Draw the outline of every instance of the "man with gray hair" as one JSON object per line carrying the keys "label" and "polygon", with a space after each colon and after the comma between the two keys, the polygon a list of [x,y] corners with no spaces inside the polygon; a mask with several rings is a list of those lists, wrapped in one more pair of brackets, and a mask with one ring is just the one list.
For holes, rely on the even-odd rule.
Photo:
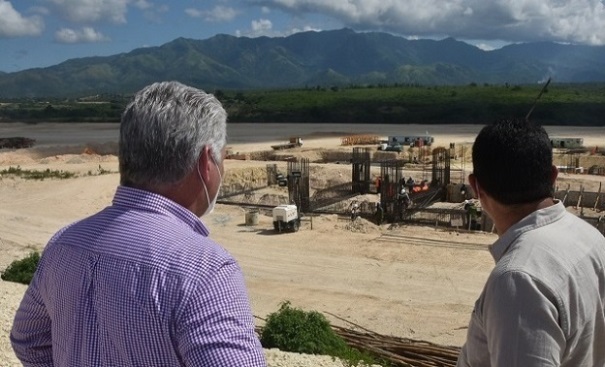
{"label": "man with gray hair", "polygon": [[235,260],[226,250],[208,238],[209,231],[198,218],[212,211],[221,186],[226,140],[226,112],[214,96],[176,82],[154,83],[137,93],[122,115],[119,150],[120,183],[111,206],[90,217],[67,226],[54,235],[46,247],[32,281],[16,314],[11,333],[11,342],[16,354],[25,366],[266,366],[263,350],[255,333],[253,319],[242,272]]}

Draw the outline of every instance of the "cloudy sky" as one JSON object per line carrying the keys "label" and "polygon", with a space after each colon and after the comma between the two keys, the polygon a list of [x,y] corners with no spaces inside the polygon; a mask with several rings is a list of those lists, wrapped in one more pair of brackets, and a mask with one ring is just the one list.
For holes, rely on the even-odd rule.
{"label": "cloudy sky", "polygon": [[219,33],[248,37],[269,36],[285,36],[305,30],[327,30],[348,27],[358,31],[382,31],[412,39],[425,38],[440,39],[450,36],[489,50],[514,42],[547,41],[592,45],[605,45],[605,0],[159,0],[0,0],[0,71],[11,72],[37,67],[51,66],[71,58],[90,56],[104,56],[130,51],[136,48],[160,45],[179,37],[205,39]]}

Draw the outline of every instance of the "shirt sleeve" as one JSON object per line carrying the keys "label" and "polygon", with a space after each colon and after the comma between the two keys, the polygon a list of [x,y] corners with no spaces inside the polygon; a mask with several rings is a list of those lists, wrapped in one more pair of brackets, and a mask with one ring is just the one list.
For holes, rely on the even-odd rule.
{"label": "shirt sleeve", "polygon": [[16,313],[11,331],[10,338],[13,349],[16,355],[25,367],[38,367],[53,366],[51,331],[51,320],[40,295],[39,288],[38,277],[36,273],[26,292]]}
{"label": "shirt sleeve", "polygon": [[243,275],[237,263],[233,260],[219,268],[216,274],[205,284],[196,287],[181,314],[177,326],[177,337],[178,349],[186,366],[262,367],[266,366],[263,349],[255,332],[253,319]]}
{"label": "shirt sleeve", "polygon": [[526,273],[516,272],[506,272],[497,275],[493,282],[488,282],[483,309],[483,317],[488,349],[492,367],[535,367],[560,366],[562,353],[565,349],[565,335],[559,323],[559,312],[557,299],[552,291]]}

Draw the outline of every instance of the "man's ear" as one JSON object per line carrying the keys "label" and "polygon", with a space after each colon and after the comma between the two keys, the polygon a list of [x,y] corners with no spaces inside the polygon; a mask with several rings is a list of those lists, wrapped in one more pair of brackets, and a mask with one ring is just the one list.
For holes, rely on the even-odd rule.
{"label": "man's ear", "polygon": [[554,185],[558,176],[558,170],[556,166],[552,165],[551,168],[551,172],[550,179],[551,185],[555,186]]}
{"label": "man's ear", "polygon": [[468,178],[470,184],[474,195],[476,199],[480,199],[480,189],[479,184],[475,175],[471,173]]}
{"label": "man's ear", "polygon": [[208,179],[209,178],[210,162],[211,157],[210,156],[211,153],[207,145],[202,150],[199,156],[197,164],[198,166],[197,168],[199,173],[202,177],[205,183]]}

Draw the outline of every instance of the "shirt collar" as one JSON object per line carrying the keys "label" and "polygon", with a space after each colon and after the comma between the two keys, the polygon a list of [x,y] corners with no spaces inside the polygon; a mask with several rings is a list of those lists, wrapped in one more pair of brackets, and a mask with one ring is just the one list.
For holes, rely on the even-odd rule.
{"label": "shirt collar", "polygon": [[125,206],[131,208],[136,208],[142,210],[155,212],[166,215],[170,215],[175,217],[190,227],[196,232],[201,234],[206,237],[209,235],[209,231],[199,218],[189,210],[169,199],[165,197],[148,191],[120,185],[117,189],[113,199],[113,206]]}
{"label": "shirt collar", "polygon": [[535,229],[553,222],[559,219],[567,211],[561,201],[555,199],[555,204],[546,208],[540,209],[530,214],[512,226],[490,247],[490,251],[495,261],[498,262],[509,249],[514,241],[525,232]]}

